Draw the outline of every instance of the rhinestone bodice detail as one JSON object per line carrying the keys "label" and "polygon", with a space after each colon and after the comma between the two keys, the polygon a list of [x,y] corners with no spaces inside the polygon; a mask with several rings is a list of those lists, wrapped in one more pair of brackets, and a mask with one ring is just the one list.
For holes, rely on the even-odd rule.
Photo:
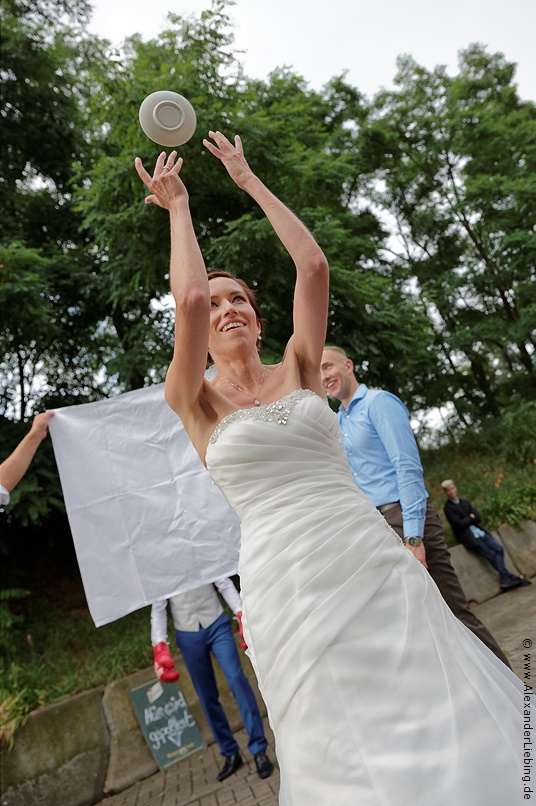
{"label": "rhinestone bodice detail", "polygon": [[[220,422],[210,437],[209,444],[211,445],[215,444],[221,434],[233,423],[250,419],[268,422],[275,422],[282,425],[286,425],[291,411],[296,404],[304,398],[314,396],[318,397],[315,392],[308,389],[300,389],[290,393],[279,400],[262,406],[240,409],[224,417]],[[323,401],[327,405],[327,401]]]}

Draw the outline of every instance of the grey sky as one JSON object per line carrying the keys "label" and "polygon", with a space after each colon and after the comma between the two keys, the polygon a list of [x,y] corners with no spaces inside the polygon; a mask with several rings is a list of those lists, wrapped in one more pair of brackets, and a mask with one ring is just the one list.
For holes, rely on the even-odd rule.
{"label": "grey sky", "polygon": [[[423,0],[382,0],[270,0],[269,4],[257,0],[239,0],[227,11],[235,26],[236,47],[245,51],[242,59],[247,75],[263,79],[277,66],[288,65],[303,76],[312,87],[319,88],[335,74],[348,70],[348,81],[370,96],[391,83],[396,71],[396,56],[407,52],[428,69],[444,63],[450,72],[456,72],[458,51],[477,41],[487,45],[490,52],[499,51],[518,65],[516,80],[522,97],[536,101],[536,47],[533,40],[536,27],[536,0]],[[139,33],[146,39],[153,37],[166,27],[166,16],[169,10],[184,17],[210,7],[209,0],[93,0],[94,12],[90,30],[119,44],[128,35]]]}

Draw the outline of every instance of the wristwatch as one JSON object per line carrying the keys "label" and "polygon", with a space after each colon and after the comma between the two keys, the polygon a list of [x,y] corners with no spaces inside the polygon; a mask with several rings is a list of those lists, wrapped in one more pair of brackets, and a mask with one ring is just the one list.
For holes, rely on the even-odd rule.
{"label": "wristwatch", "polygon": [[406,544],[412,547],[416,547],[420,546],[423,542],[423,538],[421,537],[411,536],[407,538],[406,537],[405,542]]}

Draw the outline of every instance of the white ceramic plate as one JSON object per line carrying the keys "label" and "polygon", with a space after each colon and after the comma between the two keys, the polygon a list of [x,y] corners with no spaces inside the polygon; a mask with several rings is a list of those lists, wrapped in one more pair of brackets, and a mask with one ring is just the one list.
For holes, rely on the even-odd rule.
{"label": "white ceramic plate", "polygon": [[139,108],[139,119],[141,127],[146,135],[157,144],[169,147],[174,147],[184,144],[193,136],[196,126],[196,115],[193,107],[188,100],[176,92],[163,90],[155,92],[146,97]]}

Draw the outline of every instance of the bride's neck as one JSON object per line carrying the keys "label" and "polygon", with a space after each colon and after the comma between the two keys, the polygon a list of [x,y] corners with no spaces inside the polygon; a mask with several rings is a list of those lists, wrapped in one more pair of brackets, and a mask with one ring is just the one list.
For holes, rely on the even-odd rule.
{"label": "bride's neck", "polygon": [[248,386],[257,383],[263,372],[263,365],[259,358],[258,353],[245,359],[234,358],[230,360],[218,359],[215,363],[217,377],[224,378],[231,381]]}

